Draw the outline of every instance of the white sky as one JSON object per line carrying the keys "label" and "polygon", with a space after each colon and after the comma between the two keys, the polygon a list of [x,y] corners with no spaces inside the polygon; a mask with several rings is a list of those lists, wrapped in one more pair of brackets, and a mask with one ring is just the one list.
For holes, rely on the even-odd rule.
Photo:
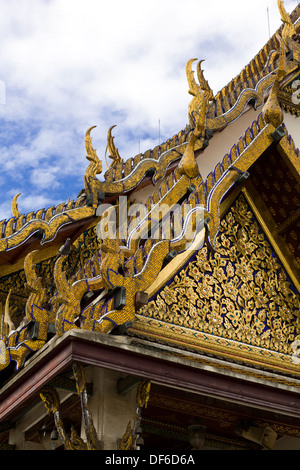
{"label": "white sky", "polygon": [[[113,134],[122,158],[126,159],[158,144],[159,122],[161,141],[165,141],[187,125],[187,109],[190,98],[185,73],[185,63],[192,58],[205,59],[203,66],[205,77],[215,93],[230,81],[268,41],[269,33],[273,34],[281,24],[276,0],[253,0],[249,2],[233,0],[154,0],[150,1],[124,0],[105,1],[99,0],[1,0],[0,5],[0,161],[1,165],[0,184],[0,220],[11,217],[11,202],[14,195],[20,192],[19,211],[25,213],[75,198],[83,185],[83,176],[88,163],[85,157],[84,136],[89,126],[98,126],[92,132],[93,144],[100,158],[104,157],[107,129],[116,123]],[[293,0],[285,0],[284,5],[289,14],[299,2]]]}

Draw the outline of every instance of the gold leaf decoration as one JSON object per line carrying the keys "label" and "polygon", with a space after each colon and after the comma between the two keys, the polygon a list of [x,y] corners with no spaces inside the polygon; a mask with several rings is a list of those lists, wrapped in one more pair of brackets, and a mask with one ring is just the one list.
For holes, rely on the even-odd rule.
{"label": "gold leaf decoration", "polygon": [[140,310],[141,315],[176,325],[280,352],[287,354],[291,353],[291,344],[300,333],[299,309],[299,297],[281,264],[274,253],[269,242],[259,226],[243,195],[241,194],[221,222],[219,235],[216,240],[215,252],[210,252],[205,246],[198,252],[194,260],[175,276],[171,284],[163,288],[156,297]]}
{"label": "gold leaf decoration", "polygon": [[97,153],[92,144],[92,140],[90,136],[91,130],[97,126],[92,126],[86,131],[85,138],[85,146],[87,154],[87,159],[90,163],[85,173],[84,180],[85,188],[86,192],[92,196],[92,206],[97,208],[97,196],[96,198],[97,190],[96,184],[97,180],[97,175],[102,173],[102,163],[99,159]]}
{"label": "gold leaf decoration", "polygon": [[20,192],[19,194],[15,195],[12,202],[12,213],[13,217],[15,217],[16,218],[20,216],[20,213],[19,213],[17,200],[18,198],[21,194]]}
{"label": "gold leaf decoration", "polygon": [[205,81],[203,72],[201,68],[201,64],[203,60],[199,61],[197,65],[197,72],[198,84],[194,77],[194,73],[192,70],[192,66],[193,62],[198,59],[190,59],[186,65],[186,73],[187,79],[189,86],[189,92],[193,97],[193,98],[189,105],[189,121],[191,128],[195,128],[199,120],[198,115],[202,115],[202,121],[207,109],[209,101],[214,99],[213,93],[206,79]]}
{"label": "gold leaf decoration", "polygon": [[[105,158],[107,169],[109,169],[114,166],[118,163],[122,163],[123,161],[119,154],[119,152],[114,143],[114,138],[111,133],[112,129],[117,126],[115,125],[114,125],[109,128],[107,135],[107,145],[105,154]],[[109,155],[109,158],[113,161],[108,165],[106,157],[108,151]]]}
{"label": "gold leaf decoration", "polygon": [[297,34],[296,33],[296,29],[294,24],[293,24],[291,19],[289,15],[286,11],[284,6],[284,2],[281,0],[277,0],[278,7],[284,27],[283,26],[282,37],[285,45],[287,45],[287,39],[292,37]]}

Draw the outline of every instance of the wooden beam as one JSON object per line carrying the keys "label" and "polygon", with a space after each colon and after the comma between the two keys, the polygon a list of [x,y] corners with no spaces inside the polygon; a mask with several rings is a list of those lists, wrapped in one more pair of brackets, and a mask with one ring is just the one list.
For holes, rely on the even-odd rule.
{"label": "wooden beam", "polygon": [[41,388],[56,379],[58,375],[70,368],[74,362],[116,371],[140,378],[146,378],[157,383],[249,406],[261,408],[268,411],[300,417],[300,390],[291,390],[286,387],[272,386],[234,376],[234,374],[227,375],[206,369],[199,364],[195,365],[187,365],[187,361],[180,361],[155,350],[137,346],[131,346],[129,338],[125,337],[113,337],[97,333],[80,330],[72,330],[55,342],[53,347],[46,349],[44,354],[40,353],[37,359],[32,358],[32,362],[7,383],[0,392],[0,420],[7,420],[20,413],[20,409],[29,405],[38,395]]}

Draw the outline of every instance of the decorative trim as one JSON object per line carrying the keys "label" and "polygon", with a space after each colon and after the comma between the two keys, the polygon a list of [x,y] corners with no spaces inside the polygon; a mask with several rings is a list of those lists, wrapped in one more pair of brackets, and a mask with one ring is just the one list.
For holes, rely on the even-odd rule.
{"label": "decorative trim", "polygon": [[[233,362],[246,365],[275,373],[281,373],[299,378],[300,374],[299,365],[294,362],[292,356],[261,348],[251,345],[212,335],[206,333],[175,325],[172,325],[162,321],[147,318],[141,315],[136,315],[137,319],[130,330],[131,335],[150,340],[189,351],[227,360]],[[203,359],[199,359],[201,363]]]}
{"label": "decorative trim", "polygon": [[[27,216],[23,224],[23,216],[21,216],[17,219],[13,218],[8,220],[0,222],[0,226],[2,223],[2,235],[5,235],[0,240],[0,252],[9,251],[23,244],[35,233],[40,233],[42,238],[41,243],[42,244],[53,240],[60,229],[64,226],[75,222],[81,220],[95,216],[95,211],[92,207],[82,206],[84,207],[79,207],[64,209],[62,213],[57,209],[55,210],[56,214],[49,218],[42,219],[40,210],[33,219],[33,213]],[[49,215],[56,208],[52,208],[47,211]],[[18,229],[18,226],[20,217],[22,224]]]}

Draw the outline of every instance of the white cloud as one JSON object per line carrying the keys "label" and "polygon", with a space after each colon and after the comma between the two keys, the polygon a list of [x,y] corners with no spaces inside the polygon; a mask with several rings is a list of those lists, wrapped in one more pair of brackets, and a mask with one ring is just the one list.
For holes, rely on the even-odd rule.
{"label": "white cloud", "polygon": [[47,208],[58,204],[62,201],[55,199],[55,194],[56,193],[52,194],[52,198],[46,196],[34,193],[27,196],[20,195],[18,199],[18,208],[20,213],[25,214],[32,211],[37,211],[40,209]]}
{"label": "white cloud", "polygon": [[35,186],[35,187],[39,189],[51,186],[52,190],[60,186],[60,184],[57,180],[57,168],[50,167],[43,169],[36,169],[32,171],[30,176],[31,184]]}

